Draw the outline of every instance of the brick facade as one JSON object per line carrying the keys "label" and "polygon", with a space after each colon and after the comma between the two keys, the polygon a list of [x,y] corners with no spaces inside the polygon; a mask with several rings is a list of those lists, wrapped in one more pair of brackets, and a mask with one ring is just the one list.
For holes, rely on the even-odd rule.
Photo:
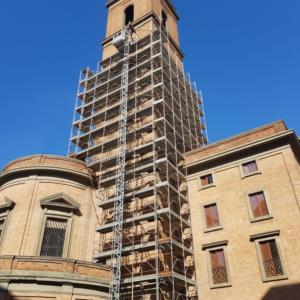
{"label": "brick facade", "polygon": [[[107,299],[110,276],[110,268],[92,263],[97,240],[95,238],[95,229],[97,225],[97,212],[92,173],[81,161],[60,157],[39,155],[19,159],[9,164],[0,175],[0,219],[5,221],[1,236],[0,251],[0,300],[10,299],[21,300],[27,299],[84,300],[94,300]],[[68,234],[66,234],[64,252],[61,258],[40,257],[41,242],[43,238],[43,229],[45,225],[45,219],[47,215],[66,218],[68,222]]]}
{"label": "brick facade", "polygon": [[[189,187],[190,201],[198,286],[201,298],[208,300],[224,299],[263,300],[269,300],[298,299],[300,292],[300,276],[299,261],[300,243],[298,238],[300,227],[300,172],[299,163],[300,145],[297,137],[294,132],[287,129],[283,122],[277,122],[217,143],[187,154],[186,165],[189,175],[188,183]],[[264,280],[259,263],[258,255],[254,240],[256,235],[276,236],[282,256],[282,264],[285,269],[285,275],[271,280]],[[228,265],[227,270],[229,278],[227,286],[217,288],[210,283],[211,279],[209,256],[208,257],[209,245],[215,246],[219,243],[225,244]],[[248,195],[263,190],[268,202],[269,214],[267,218],[254,221],[251,217]],[[203,206],[211,203],[216,203],[218,207],[220,226],[214,230],[207,232],[203,215]],[[256,161],[259,170],[246,177],[243,173],[242,164],[251,161]],[[206,187],[201,186],[200,177],[206,174],[212,174],[214,183]]]}

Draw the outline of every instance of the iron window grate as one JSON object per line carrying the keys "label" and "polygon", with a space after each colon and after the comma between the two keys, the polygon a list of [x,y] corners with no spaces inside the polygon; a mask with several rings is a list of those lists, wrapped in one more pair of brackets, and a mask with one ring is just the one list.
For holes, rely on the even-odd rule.
{"label": "iron window grate", "polygon": [[65,239],[67,224],[67,220],[48,218],[46,222],[43,239],[41,250],[41,256],[60,257],[62,257],[63,253]]}

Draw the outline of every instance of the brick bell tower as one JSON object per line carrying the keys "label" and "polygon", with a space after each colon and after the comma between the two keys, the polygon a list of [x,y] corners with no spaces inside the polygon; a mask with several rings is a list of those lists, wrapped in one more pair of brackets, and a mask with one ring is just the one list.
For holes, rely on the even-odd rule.
{"label": "brick bell tower", "polygon": [[160,1],[154,0],[120,0],[116,1],[112,0],[107,2],[108,14],[106,33],[106,37],[102,44],[103,46],[103,59],[107,58],[115,49],[110,47],[113,35],[120,31],[130,22],[134,28],[138,33],[139,38],[144,37],[155,29],[156,25],[155,19],[159,20],[163,18],[164,26],[168,27],[169,35],[178,48],[179,43],[178,32],[178,22],[179,18],[173,5],[170,0],[164,0]]}
{"label": "brick bell tower", "polygon": [[157,300],[198,299],[195,281],[195,268],[187,186],[184,165],[185,153],[206,144],[206,133],[201,96],[184,72],[182,53],[179,46],[178,27],[178,16],[175,8],[170,0],[109,0],[106,5],[108,10],[106,36],[102,43],[104,55],[95,72],[88,68],[81,72],[68,155],[83,160],[96,174],[98,207],[100,219],[97,229],[97,245],[95,249],[95,261],[111,266],[112,274],[110,294],[112,300],[130,300],[137,299]]}

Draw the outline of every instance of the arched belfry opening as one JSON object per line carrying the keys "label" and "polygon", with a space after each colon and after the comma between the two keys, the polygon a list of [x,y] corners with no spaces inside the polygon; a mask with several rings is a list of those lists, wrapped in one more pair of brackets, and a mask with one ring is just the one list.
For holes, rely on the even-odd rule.
{"label": "arched belfry opening", "polygon": [[134,21],[134,5],[130,5],[125,9],[124,14],[125,26]]}
{"label": "arched belfry opening", "polygon": [[162,11],[162,17],[161,15],[162,19],[162,25],[165,29],[166,27],[168,17],[166,13],[164,12],[166,11]]}

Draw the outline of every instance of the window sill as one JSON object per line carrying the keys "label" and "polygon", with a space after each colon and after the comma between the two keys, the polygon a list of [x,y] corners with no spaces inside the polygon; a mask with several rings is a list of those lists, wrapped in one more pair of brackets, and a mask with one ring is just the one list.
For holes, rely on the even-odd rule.
{"label": "window sill", "polygon": [[224,283],[222,284],[213,285],[209,288],[212,289],[216,289],[221,288],[232,287],[232,284],[230,283]]}
{"label": "window sill", "polygon": [[269,220],[273,219],[273,216],[272,215],[269,215],[265,216],[256,218],[252,218],[250,221],[251,223],[255,223],[257,222]]}
{"label": "window sill", "polygon": [[213,187],[217,187],[216,186],[215,184],[207,184],[209,185],[202,186],[198,189],[201,190],[203,190],[208,189]]}
{"label": "window sill", "polygon": [[218,226],[216,227],[206,228],[204,231],[204,233],[214,232],[215,231],[221,230],[224,228],[222,226]]}
{"label": "window sill", "polygon": [[261,175],[263,173],[260,171],[254,171],[256,172],[252,172],[248,174],[244,174],[242,175],[242,179],[243,179],[257,175]]}
{"label": "window sill", "polygon": [[264,277],[263,280],[263,282],[280,281],[281,280],[288,280],[288,276],[286,275],[282,275],[280,276],[268,277]]}

